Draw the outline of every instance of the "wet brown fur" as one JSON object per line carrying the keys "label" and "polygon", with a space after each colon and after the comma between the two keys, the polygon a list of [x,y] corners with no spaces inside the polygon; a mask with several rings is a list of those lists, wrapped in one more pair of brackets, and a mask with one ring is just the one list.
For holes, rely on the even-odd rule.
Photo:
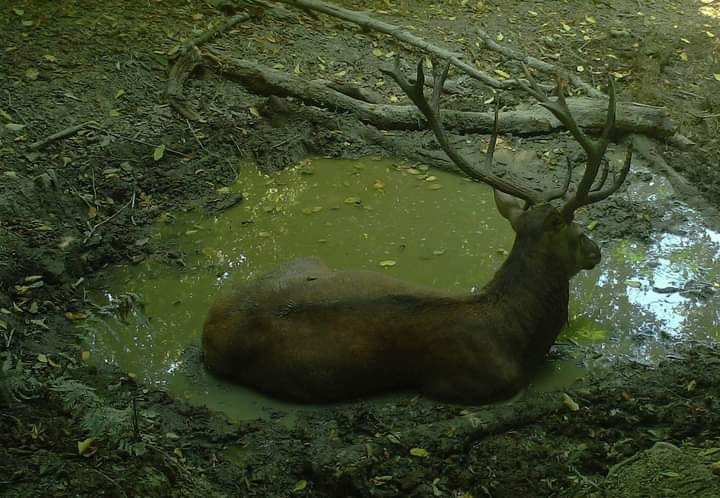
{"label": "wet brown fur", "polygon": [[334,271],[315,258],[296,259],[220,297],[211,308],[203,329],[203,347],[206,366],[216,374],[280,398],[304,402],[327,402],[355,398],[405,388],[416,388],[430,397],[451,401],[480,403],[511,396],[525,386],[541,363],[567,318],[569,280],[578,270],[592,268],[600,259],[599,249],[575,224],[564,221],[555,208],[542,204],[522,213],[512,223],[518,235],[507,259],[489,283],[476,295],[452,295],[421,287],[375,272]]}

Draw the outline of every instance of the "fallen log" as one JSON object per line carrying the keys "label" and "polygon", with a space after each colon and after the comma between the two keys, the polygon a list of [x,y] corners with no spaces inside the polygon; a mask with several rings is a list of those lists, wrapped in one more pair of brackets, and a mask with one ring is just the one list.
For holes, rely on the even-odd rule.
{"label": "fallen log", "polygon": [[[425,120],[414,106],[367,103],[339,92],[318,81],[310,81],[254,62],[228,57],[216,51],[203,55],[203,61],[224,77],[239,82],[252,92],[266,96],[294,97],[308,104],[322,107],[337,111],[353,113],[361,122],[386,130],[426,130]],[[664,108],[624,102],[618,103],[616,129],[623,134],[638,133],[661,138],[671,137],[677,128]],[[506,111],[499,114],[499,126],[503,133],[518,135],[533,135],[550,133],[564,128],[550,112],[538,105],[534,105],[525,110]],[[469,112],[446,110],[442,114],[445,128],[458,133],[491,133],[493,126],[493,112]],[[581,128],[592,129],[602,129],[606,119],[607,101],[603,99],[579,97],[566,99],[571,110]]]}

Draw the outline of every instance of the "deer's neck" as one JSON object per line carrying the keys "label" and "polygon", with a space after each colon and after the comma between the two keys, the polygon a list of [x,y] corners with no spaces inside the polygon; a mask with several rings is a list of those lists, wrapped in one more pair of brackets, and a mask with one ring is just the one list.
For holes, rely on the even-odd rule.
{"label": "deer's neck", "polygon": [[569,285],[570,275],[562,269],[558,261],[538,251],[527,248],[516,240],[515,244],[508,258],[484,289],[485,298],[492,301],[505,303],[506,318],[514,323],[502,332],[503,342],[516,353],[519,353],[528,363],[537,364],[542,360],[566,322],[568,317]]}

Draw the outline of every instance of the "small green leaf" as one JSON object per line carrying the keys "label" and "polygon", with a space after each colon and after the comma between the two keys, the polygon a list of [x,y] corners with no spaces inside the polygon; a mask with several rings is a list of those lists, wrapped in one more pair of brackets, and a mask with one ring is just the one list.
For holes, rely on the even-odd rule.
{"label": "small green leaf", "polygon": [[303,479],[298,481],[297,481],[293,489],[293,492],[296,492],[305,490],[307,486],[307,481]]}
{"label": "small green leaf", "polygon": [[157,161],[161,160],[164,156],[166,148],[165,144],[161,144],[155,148],[153,155],[154,160]]}
{"label": "small green leaf", "polygon": [[567,393],[563,393],[562,398],[563,404],[571,411],[578,411],[579,407],[578,403],[573,400]]}
{"label": "small green leaf", "polygon": [[429,456],[429,452],[426,449],[422,448],[417,447],[409,449],[410,455],[421,458],[426,458]]}

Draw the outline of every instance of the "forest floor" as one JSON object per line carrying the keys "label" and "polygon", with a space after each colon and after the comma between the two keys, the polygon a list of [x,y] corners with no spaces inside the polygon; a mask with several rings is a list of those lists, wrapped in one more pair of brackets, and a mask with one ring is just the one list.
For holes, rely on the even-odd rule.
{"label": "forest floor", "polygon": [[[373,154],[398,155],[391,145],[365,141],[353,116],[340,114],[332,125],[305,118],[302,110],[275,114],[266,99],[208,71],[197,71],[185,84],[185,95],[205,121],[191,123],[171,109],[165,91],[173,47],[220,21],[231,2],[17,1],[0,7],[0,337],[0,493],[4,496],[496,496],[720,496],[720,358],[717,344],[681,344],[652,367],[616,358],[561,393],[530,393],[513,402],[485,407],[465,407],[435,403],[410,395],[388,404],[363,402],[304,415],[292,428],[269,420],[233,423],[220,414],[176,401],[155,386],[139,385],[122,370],[87,365],[80,346],[81,324],[88,314],[86,291],[100,272],[118,261],[138,262],[154,253],[170,261],[178,257],[147,241],[149,226],[163,213],[204,208],[222,196],[218,189],[234,181],[237,161],[249,159],[268,171],[293,164],[309,153],[348,159]],[[720,2],[657,0],[568,1],[471,1],[411,2],[368,0],[341,4],[403,26],[438,44],[472,55],[473,63],[501,77],[508,70],[499,54],[478,47],[475,29],[480,26],[501,42],[574,71],[599,85],[607,72],[615,74],[620,99],[665,107],[692,146],[661,145],[661,158],[691,186],[677,197],[713,214],[720,204]],[[240,25],[208,45],[303,77],[346,81],[372,89],[392,103],[401,93],[378,71],[400,47],[389,38],[322,15],[316,19],[288,8],[282,15],[265,14]],[[594,237],[641,236],[657,228],[657,211],[643,214],[647,223],[610,222]],[[454,96],[446,105],[458,109],[485,109],[492,92],[479,86],[477,91]],[[93,122],[74,134],[35,150],[29,145],[69,126]],[[395,133],[396,143],[432,143],[428,134]],[[415,61],[421,53],[402,50],[404,58]]]}

